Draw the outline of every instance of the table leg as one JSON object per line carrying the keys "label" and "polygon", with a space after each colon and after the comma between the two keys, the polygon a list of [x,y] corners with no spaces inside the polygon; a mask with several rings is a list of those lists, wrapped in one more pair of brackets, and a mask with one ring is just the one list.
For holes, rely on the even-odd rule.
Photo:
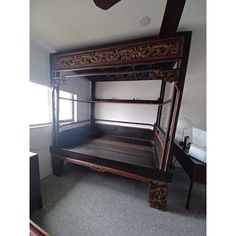
{"label": "table leg", "polygon": [[187,198],[186,209],[189,210],[189,207],[191,195],[193,186],[193,181],[191,178],[189,189]]}

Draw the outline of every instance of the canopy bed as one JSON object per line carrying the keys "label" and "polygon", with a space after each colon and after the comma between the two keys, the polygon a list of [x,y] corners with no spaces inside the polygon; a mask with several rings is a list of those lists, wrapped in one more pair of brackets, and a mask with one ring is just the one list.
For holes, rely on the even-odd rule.
{"label": "canopy bed", "polygon": [[[170,21],[170,1],[168,1],[159,36],[127,41],[113,44],[70,51],[54,53],[50,55],[51,71],[51,80],[53,88],[53,143],[51,147],[53,173],[60,177],[63,173],[64,160],[102,173],[106,172],[142,181],[149,183],[148,201],[151,207],[166,210],[168,184],[171,180],[170,166],[173,149],[173,144],[182,97],[191,39],[191,32],[182,32],[176,33],[177,26],[183,9],[183,0],[176,10],[175,18]],[[64,126],[59,121],[59,100],[64,98],[60,98],[59,92],[66,78],[79,78],[80,76],[91,82],[91,100],[69,99],[69,100],[91,104],[90,120],[76,122],[83,124],[82,126],[65,130],[60,129]],[[136,81],[139,80],[161,80],[161,87],[159,96],[156,100],[136,99],[100,99],[96,97],[96,82],[119,81]],[[152,124],[133,122],[97,119],[95,115],[95,108],[97,103],[130,104],[146,104],[154,107],[158,106],[156,122]],[[172,84],[172,92],[171,99],[166,99],[166,87]]]}

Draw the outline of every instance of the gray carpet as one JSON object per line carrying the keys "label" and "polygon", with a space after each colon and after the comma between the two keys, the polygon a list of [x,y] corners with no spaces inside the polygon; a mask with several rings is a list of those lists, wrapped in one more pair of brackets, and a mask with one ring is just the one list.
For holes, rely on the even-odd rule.
{"label": "gray carpet", "polygon": [[66,169],[63,177],[49,176],[41,181],[42,194],[44,207],[37,211],[30,218],[53,236],[147,236],[199,236],[206,235],[206,190],[205,185],[196,183],[193,189],[189,212],[185,208],[185,204],[188,190],[189,182],[188,178],[181,168],[174,169],[173,183],[169,184],[168,209],[167,213],[148,207],[147,194],[148,185],[145,183],[109,174],[102,174],[77,166],[71,166]]}

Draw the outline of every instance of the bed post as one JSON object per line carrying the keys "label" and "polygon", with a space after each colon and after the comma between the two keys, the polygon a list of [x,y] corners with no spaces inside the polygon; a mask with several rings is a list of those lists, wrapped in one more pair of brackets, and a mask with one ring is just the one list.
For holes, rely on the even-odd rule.
{"label": "bed post", "polygon": [[169,139],[165,146],[165,151],[163,157],[162,167],[160,168],[167,172],[170,166],[173,153],[173,145],[179,114],[182,98],[185,80],[186,73],[190,48],[192,32],[184,32],[179,34],[184,37],[184,43],[182,57],[180,64],[179,78],[175,86],[174,94],[174,98],[171,110],[171,118],[169,119],[168,130],[169,128],[168,139]]}
{"label": "bed post", "polygon": [[[52,93],[52,97],[53,117],[53,140],[52,145],[54,149],[57,149],[59,145],[58,139],[59,133],[59,95],[60,85],[64,83],[65,80],[61,78],[60,77],[59,73],[56,73],[54,77],[52,79],[53,90]],[[52,155],[51,158],[52,158],[52,162],[53,174],[57,176],[62,176],[63,174],[64,161],[59,159]]]}
{"label": "bed post", "polygon": [[59,114],[59,87],[58,80],[54,79],[53,80],[53,85],[52,98],[52,102],[53,112],[52,110],[53,116],[53,141],[52,143],[54,147],[56,147],[58,146],[58,142],[59,126],[58,118]]}
{"label": "bed post", "polygon": [[[92,101],[91,105],[90,120],[92,125],[96,124],[95,123],[95,103],[93,102]],[[96,97],[95,95],[96,85],[95,81],[91,81],[91,100],[94,101]]]}
{"label": "bed post", "polygon": [[52,160],[52,164],[53,174],[57,176],[62,176],[64,171],[64,161],[59,159],[53,155],[51,156]]}
{"label": "bed post", "polygon": [[[164,102],[164,98],[166,83],[165,81],[162,81],[161,86],[160,95],[160,99],[161,103]],[[160,123],[162,111],[163,106],[158,106],[158,110],[157,115],[156,124],[159,128],[160,127]]]}

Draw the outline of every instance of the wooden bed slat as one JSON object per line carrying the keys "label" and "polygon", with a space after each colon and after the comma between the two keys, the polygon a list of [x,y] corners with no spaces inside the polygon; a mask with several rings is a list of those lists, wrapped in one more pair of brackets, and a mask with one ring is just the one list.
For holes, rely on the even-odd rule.
{"label": "wooden bed slat", "polygon": [[114,146],[119,146],[129,148],[134,148],[138,150],[149,151],[151,150],[152,144],[151,142],[139,143],[138,144],[137,140],[132,140],[125,138],[122,137],[122,138],[110,136],[106,135],[108,136],[103,136],[102,139],[94,139],[93,142],[100,143],[104,143],[109,145],[110,144]]}
{"label": "wooden bed slat", "polygon": [[118,143],[117,142],[114,146],[111,141],[110,143],[107,139],[105,142],[101,139],[97,139],[89,141],[84,144],[68,149],[63,149],[64,151],[69,152],[73,152],[74,154],[78,154],[78,156],[81,154],[92,156],[99,158],[130,164],[136,165],[149,168],[153,168],[155,166],[152,148],[149,149],[149,151],[142,150],[130,147],[129,148],[124,146],[125,145],[117,145]]}

